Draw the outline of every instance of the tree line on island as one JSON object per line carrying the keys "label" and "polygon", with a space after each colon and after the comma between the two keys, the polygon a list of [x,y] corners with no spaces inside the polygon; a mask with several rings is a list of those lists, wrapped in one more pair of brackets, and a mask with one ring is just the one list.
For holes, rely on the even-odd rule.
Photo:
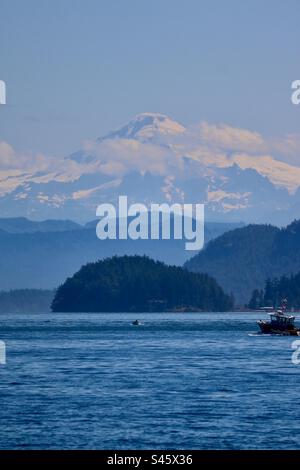
{"label": "tree line on island", "polygon": [[252,294],[249,304],[249,309],[258,309],[264,307],[275,307],[280,305],[282,299],[287,299],[289,306],[300,310],[300,271],[298,274],[289,276],[282,276],[278,278],[268,279],[265,283],[264,289],[255,289]]}
{"label": "tree line on island", "polygon": [[221,236],[209,242],[206,247],[184,265],[187,269],[194,272],[206,272],[215,279],[225,292],[232,292],[237,305],[242,307],[248,303],[254,288],[263,289],[267,278],[295,275],[300,269],[300,220],[295,220],[286,227],[280,228],[269,225],[251,225],[226,232]]}
{"label": "tree line on island", "polygon": [[[144,311],[187,310],[225,311],[233,309],[233,297],[225,294],[215,281],[210,276],[203,274],[195,276],[183,269],[165,265],[143,257],[137,270],[138,255],[134,257],[124,256],[126,260],[119,258],[106,259],[105,262],[91,263],[80,270],[76,279],[70,278],[58,290],[26,289],[18,289],[0,293],[0,313],[34,313],[49,312],[51,308],[55,311],[134,311],[140,309]],[[246,307],[252,310],[256,310],[265,307],[276,307],[280,305],[282,299],[287,298],[289,306],[300,310],[300,273],[289,277],[285,276],[267,280],[263,289],[254,289],[251,298]],[[92,290],[92,296],[88,301],[90,306],[88,310],[83,295],[88,295]],[[102,300],[99,308],[99,295],[105,291],[105,296]],[[147,265],[143,275],[138,271]],[[122,289],[118,299],[117,292],[118,288]],[[91,305],[92,301],[97,303],[97,308]],[[119,301],[119,310],[115,304]],[[97,274],[101,268],[102,275]],[[158,288],[157,283],[162,284]],[[73,299],[71,304],[69,298]],[[67,310],[65,306],[68,302]],[[109,298],[110,306],[107,301]]]}
{"label": "tree line on island", "polygon": [[71,277],[66,280],[57,290],[52,305],[52,311],[57,312],[140,312],[177,310],[230,311],[233,307],[233,298],[227,295],[214,279],[207,274],[193,273],[181,267],[170,266],[158,261],[153,260],[145,256],[123,256],[121,257],[114,257],[87,264]]}
{"label": "tree line on island", "polygon": [[[54,289],[85,264],[116,255],[146,255],[169,264],[181,266],[190,252],[185,252],[182,240],[147,240],[147,246],[143,244],[146,240],[112,240],[107,244],[99,244],[99,240],[95,237],[95,223],[90,223],[84,228],[72,229],[74,223],[53,221],[45,221],[46,226],[21,219],[0,219],[0,288],[6,291],[25,287],[45,289]],[[228,231],[223,227],[215,226],[216,233],[208,233],[214,225],[206,224],[205,248],[191,258],[183,267],[187,270],[196,273],[205,273],[212,277],[227,294],[233,293],[236,306],[240,309],[249,304],[249,300],[254,289],[263,289],[267,278],[295,275],[300,269],[300,221],[296,220],[286,227],[280,228],[269,225],[250,225]],[[14,296],[17,300],[19,293],[10,293],[10,310],[14,307]],[[26,303],[30,308],[31,296],[26,294]],[[15,270],[16,263],[22,264],[22,269]],[[44,233],[36,230],[59,230]],[[32,297],[39,297],[38,292],[32,292]],[[16,301],[16,310],[20,310],[20,303]],[[7,303],[3,299],[3,306]],[[216,235],[222,232],[221,236]]]}

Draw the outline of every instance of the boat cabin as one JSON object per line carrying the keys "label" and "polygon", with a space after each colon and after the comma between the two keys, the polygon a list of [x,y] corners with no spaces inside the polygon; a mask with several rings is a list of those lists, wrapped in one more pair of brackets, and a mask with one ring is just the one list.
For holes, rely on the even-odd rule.
{"label": "boat cabin", "polygon": [[273,325],[274,323],[278,325],[284,326],[293,325],[295,320],[295,317],[291,316],[288,316],[280,314],[270,314],[271,322]]}

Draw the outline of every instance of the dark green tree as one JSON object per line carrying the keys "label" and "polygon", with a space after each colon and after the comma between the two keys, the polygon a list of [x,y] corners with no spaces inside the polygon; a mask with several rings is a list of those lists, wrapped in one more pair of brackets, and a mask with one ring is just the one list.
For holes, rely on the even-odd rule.
{"label": "dark green tree", "polygon": [[214,279],[206,274],[192,273],[180,267],[169,266],[144,256],[124,256],[110,258],[83,266],[72,278],[68,278],[57,290],[52,306],[52,311],[73,312],[109,312],[148,311],[159,307],[163,310],[185,307],[189,307],[209,311],[227,311],[233,309],[233,299],[224,292]]}

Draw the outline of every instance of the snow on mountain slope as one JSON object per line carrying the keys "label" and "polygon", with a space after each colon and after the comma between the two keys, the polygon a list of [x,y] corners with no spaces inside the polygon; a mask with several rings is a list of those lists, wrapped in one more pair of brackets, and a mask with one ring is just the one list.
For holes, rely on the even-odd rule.
{"label": "snow on mountain slope", "polygon": [[201,146],[195,150],[186,153],[186,155],[196,160],[209,167],[226,168],[230,167],[235,164],[239,166],[242,169],[255,169],[259,174],[268,178],[275,186],[285,188],[291,193],[295,193],[300,184],[300,168],[275,159],[268,155],[261,154],[257,156],[244,153],[232,153],[226,154],[219,151],[212,151],[205,147]]}
{"label": "snow on mountain slope", "polygon": [[102,202],[115,202],[119,194],[127,194],[132,202],[205,202],[207,215],[215,219],[225,217],[237,220],[262,220],[280,222],[296,215],[300,194],[297,190],[300,180],[300,168],[279,160],[278,155],[272,155],[272,147],[260,134],[223,125],[217,126],[204,123],[195,128],[187,128],[166,116],[158,113],[144,113],[138,115],[126,125],[94,141],[86,142],[82,149],[63,159],[30,158],[24,155],[18,168],[18,159],[10,145],[0,145],[0,209],[3,216],[58,217],[84,221],[94,216],[96,206]]}
{"label": "snow on mountain slope", "polygon": [[135,139],[144,142],[155,141],[159,143],[160,139],[169,138],[184,133],[186,129],[182,125],[165,115],[157,113],[143,113],[138,115],[127,124],[119,129],[110,133],[99,140],[120,138],[123,139]]}

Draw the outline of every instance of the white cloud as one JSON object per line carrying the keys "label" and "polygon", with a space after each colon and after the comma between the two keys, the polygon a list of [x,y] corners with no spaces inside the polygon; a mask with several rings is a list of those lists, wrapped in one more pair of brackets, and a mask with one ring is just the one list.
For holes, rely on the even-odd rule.
{"label": "white cloud", "polygon": [[118,139],[116,140],[107,140],[100,142],[91,142],[87,143],[85,148],[96,157],[94,167],[101,171],[102,173],[113,176],[121,176],[130,171],[134,170],[142,172],[150,172],[159,175],[164,175],[173,169],[177,170],[183,168],[183,160],[182,156],[176,155],[167,147],[157,145],[149,143],[144,143],[131,139]]}
{"label": "white cloud", "polygon": [[79,177],[82,173],[82,169],[74,161],[51,157],[38,153],[37,154],[17,152],[8,142],[0,141],[0,196],[12,191],[21,184],[29,182],[42,183],[46,183],[53,180],[58,181],[72,181]]}
{"label": "white cloud", "polygon": [[269,144],[268,142],[270,151],[277,159],[300,167],[300,134],[290,134],[286,136],[281,138],[276,138],[270,139]]}
{"label": "white cloud", "polygon": [[[84,159],[79,163],[71,159],[58,158],[27,152],[17,152],[8,142],[0,141],[0,196],[27,182],[46,183],[53,180],[63,182],[73,181],[84,174],[100,173],[110,176],[115,180],[132,171],[147,172],[162,176],[179,175],[183,177],[190,177],[188,171],[192,171],[194,176],[206,176],[209,172],[214,173],[216,168],[225,168],[236,164],[243,169],[252,168],[270,179],[275,185],[286,188],[292,193],[298,188],[300,181],[300,135],[293,134],[282,137],[266,138],[259,133],[222,124],[215,125],[203,122],[198,125],[186,129],[176,124],[175,128],[176,132],[161,132],[165,138],[162,146],[150,140],[146,142],[129,138],[117,138],[98,141],[86,141],[83,146],[83,153],[90,158]],[[184,156],[199,162],[189,168],[185,165]],[[85,193],[78,192],[73,197],[84,197]],[[168,121],[168,129],[174,129]]]}
{"label": "white cloud", "polygon": [[190,142],[188,155],[206,165],[222,168],[228,167],[236,164],[243,169],[254,169],[267,178],[277,186],[286,188],[291,193],[295,192],[300,185],[300,135],[290,135],[280,138],[264,138],[261,134],[243,129],[235,128],[223,124],[219,125],[212,125],[205,122],[193,128],[190,134]]}
{"label": "white cloud", "polygon": [[232,151],[237,151],[258,152],[265,150],[265,142],[263,138],[259,133],[239,128],[234,128],[224,124],[216,125],[212,125],[206,122],[204,122],[199,125],[199,136],[201,141],[211,146]]}
{"label": "white cloud", "polygon": [[44,155],[39,153],[35,154],[22,152],[18,152],[8,143],[4,141],[0,141],[0,170],[8,171],[11,170],[35,170],[39,171],[48,169],[51,162],[50,158]]}

